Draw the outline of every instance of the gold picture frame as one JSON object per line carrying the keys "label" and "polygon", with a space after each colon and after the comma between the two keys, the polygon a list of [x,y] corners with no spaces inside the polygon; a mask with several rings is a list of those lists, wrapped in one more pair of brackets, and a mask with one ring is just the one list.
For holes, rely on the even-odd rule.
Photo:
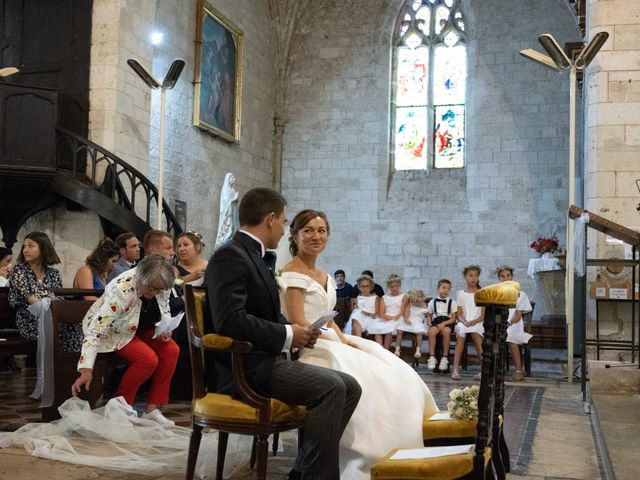
{"label": "gold picture frame", "polygon": [[241,121],[242,74],[243,32],[216,10],[205,0],[199,0],[196,33],[195,66],[194,125],[201,129],[232,143],[239,143]]}

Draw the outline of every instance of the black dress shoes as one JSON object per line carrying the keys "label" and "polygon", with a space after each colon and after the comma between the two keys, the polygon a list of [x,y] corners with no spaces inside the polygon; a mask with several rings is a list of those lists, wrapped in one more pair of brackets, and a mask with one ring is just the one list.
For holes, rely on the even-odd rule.
{"label": "black dress shoes", "polygon": [[301,480],[302,476],[302,472],[292,469],[287,475],[285,478],[285,480]]}

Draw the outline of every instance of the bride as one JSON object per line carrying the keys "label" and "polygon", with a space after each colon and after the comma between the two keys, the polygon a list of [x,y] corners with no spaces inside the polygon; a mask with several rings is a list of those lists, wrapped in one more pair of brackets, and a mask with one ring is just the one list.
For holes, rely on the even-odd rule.
{"label": "bride", "polygon": [[[302,349],[299,361],[345,372],[356,378],[362,387],[362,397],[340,442],[340,458],[341,478],[356,479],[369,479],[371,465],[394,448],[415,448],[423,446],[422,425],[424,413],[435,413],[437,409],[430,391],[414,370],[392,353],[374,342],[342,333],[332,320],[313,349]],[[282,304],[285,315],[291,323],[309,325],[327,311],[333,308],[336,302],[335,284],[333,278],[316,265],[317,257],[326,247],[330,231],[329,224],[325,213],[313,210],[303,210],[295,216],[291,224],[289,242],[293,259],[286,264],[281,275],[277,277],[283,300]]]}

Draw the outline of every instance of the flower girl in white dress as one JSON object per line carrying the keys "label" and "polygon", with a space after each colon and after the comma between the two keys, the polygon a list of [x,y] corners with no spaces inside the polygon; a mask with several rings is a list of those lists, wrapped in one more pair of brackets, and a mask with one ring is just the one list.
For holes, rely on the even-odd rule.
{"label": "flower girl in white dress", "polygon": [[[465,336],[470,333],[478,358],[482,358],[482,338],[484,334],[483,319],[484,321],[484,308],[477,307],[475,303],[475,293],[480,289],[479,280],[481,269],[478,265],[470,265],[464,268],[463,273],[466,284],[465,289],[457,292],[455,298],[458,310],[457,315],[458,321],[455,326],[456,340],[452,378],[456,380],[460,380],[459,367],[463,351],[466,347]],[[480,377],[478,373],[474,378],[478,380]]]}
{"label": "flower girl in white dress", "polygon": [[427,333],[426,320],[427,307],[426,302],[426,296],[422,290],[412,290],[407,293],[407,297],[409,301],[404,312],[403,321],[399,321],[397,327],[397,335],[395,353],[396,356],[400,356],[403,332],[408,332],[416,335],[416,349],[414,354],[414,358],[419,359],[421,356],[421,348],[423,335]]}
{"label": "flower girl in white dress", "polygon": [[[330,322],[312,349],[304,349],[300,352],[299,361],[343,371],[357,379],[363,389],[361,399],[341,439],[340,446],[341,479],[369,479],[371,465],[393,448],[417,448],[422,446],[422,419],[424,414],[437,411],[432,395],[423,381],[410,366],[376,343],[354,336],[343,334],[336,325]],[[329,235],[329,225],[324,213],[312,210],[303,210],[292,220],[290,241],[293,258],[285,267],[279,279],[285,316],[292,322],[307,325],[313,322],[334,306],[336,301],[334,278],[316,265],[317,256],[325,249]]]}
{"label": "flower girl in white dress", "polygon": [[[523,314],[532,311],[532,306],[528,296],[525,292],[521,291],[517,301],[516,308],[509,309],[508,325],[507,332],[507,346],[510,354],[514,362],[515,371],[511,379],[514,381],[521,381],[525,379],[525,374],[523,369],[519,346],[528,343],[533,336],[524,330],[524,325],[522,319]],[[495,270],[500,281],[509,281],[513,280],[513,267],[506,265],[502,265]]]}
{"label": "flower girl in white dress", "polygon": [[[356,306],[351,313],[349,321],[350,325],[350,331],[354,336],[362,337],[362,332],[367,331],[369,327],[378,316],[379,306],[379,297],[372,292],[375,284],[372,278],[367,275],[362,275],[356,279],[357,285],[360,292],[356,300]],[[345,332],[349,332],[349,328],[345,328]]]}
{"label": "flower girl in white dress", "polygon": [[386,279],[387,291],[388,293],[383,296],[380,302],[379,315],[377,319],[369,327],[368,332],[375,335],[375,341],[388,350],[390,347],[398,324],[404,321],[403,313],[406,309],[409,302],[405,294],[400,292],[402,279],[398,274],[392,274]]}

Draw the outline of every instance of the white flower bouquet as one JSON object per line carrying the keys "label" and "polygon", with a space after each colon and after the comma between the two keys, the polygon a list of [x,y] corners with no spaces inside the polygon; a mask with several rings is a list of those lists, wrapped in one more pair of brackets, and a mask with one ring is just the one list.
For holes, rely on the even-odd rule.
{"label": "white flower bouquet", "polygon": [[476,384],[468,387],[453,389],[449,394],[451,401],[448,401],[447,408],[451,418],[470,421],[476,419],[478,415],[478,402],[479,388]]}

